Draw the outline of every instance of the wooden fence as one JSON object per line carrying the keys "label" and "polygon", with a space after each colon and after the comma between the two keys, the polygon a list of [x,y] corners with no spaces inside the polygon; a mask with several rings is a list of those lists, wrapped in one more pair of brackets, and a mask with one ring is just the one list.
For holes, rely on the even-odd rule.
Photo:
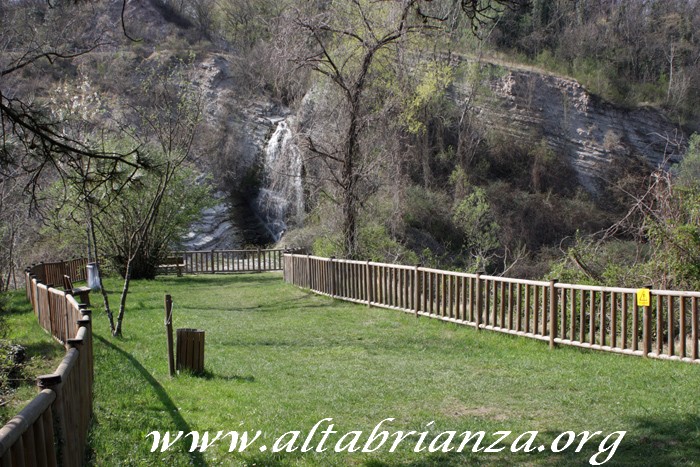
{"label": "wooden fence", "polygon": [[62,261],[49,263],[41,263],[31,266],[28,270],[38,281],[49,286],[62,286],[63,282],[63,276],[66,275],[70,276],[73,282],[83,281],[87,280],[87,267],[88,261],[85,257],[66,261]]}
{"label": "wooden fence", "polygon": [[285,250],[275,249],[258,249],[252,250],[236,250],[186,251],[174,252],[173,256],[182,257],[184,265],[181,272],[188,274],[211,273],[258,272],[282,270],[282,256]]}
{"label": "wooden fence", "polygon": [[336,298],[368,305],[399,310],[451,322],[547,341],[552,347],[559,344],[619,353],[699,363],[698,304],[700,293],[662,290],[651,290],[651,306],[637,306],[636,289],[561,284],[555,281],[533,281],[445,271],[428,268],[323,258],[305,255],[284,254],[284,281]]}
{"label": "wooden fence", "polygon": [[84,260],[73,260],[62,265],[47,263],[31,267],[25,274],[27,294],[40,325],[65,345],[66,353],[55,373],[38,377],[39,394],[16,416],[0,429],[0,466],[77,466],[83,463],[92,411],[93,389],[93,343],[90,311],[71,295],[42,283],[39,277],[60,283],[56,278],[68,273],[73,278],[85,278]]}

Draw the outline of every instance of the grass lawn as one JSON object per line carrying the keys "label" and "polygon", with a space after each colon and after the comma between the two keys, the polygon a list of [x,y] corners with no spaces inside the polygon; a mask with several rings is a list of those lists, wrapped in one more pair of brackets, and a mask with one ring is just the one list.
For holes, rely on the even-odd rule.
{"label": "grass lawn", "polygon": [[[92,462],[97,465],[359,465],[371,466],[542,465],[585,465],[598,450],[603,437],[615,431],[627,431],[608,465],[697,465],[700,461],[700,366],[562,348],[550,351],[545,343],[450,324],[393,311],[360,306],[317,296],[282,282],[280,273],[172,278],[133,282],[121,339],[109,336],[107,321],[99,305],[94,307],[96,367],[95,422],[91,436]],[[163,300],[167,292],[174,297],[174,327],[200,328],[206,331],[205,376],[168,376]],[[145,436],[152,431],[208,431],[213,438],[217,431],[263,432],[245,452],[228,452],[230,437],[203,452],[189,452],[190,436],[165,452],[149,452],[154,438]],[[454,430],[458,435],[451,447],[459,446],[459,435],[466,430],[487,432],[482,448],[497,439],[492,434],[498,431],[512,431],[499,452],[471,452],[472,443],[462,453],[413,451],[425,431],[423,449],[438,436],[435,448]],[[358,447],[363,446],[373,428],[387,417],[380,431],[417,431],[389,453],[394,438],[373,453],[333,452],[333,447],[347,431],[364,431]],[[290,431],[299,431],[298,448],[316,423],[325,418],[333,418],[319,427],[310,448],[316,448],[323,430],[334,424],[324,452],[272,452],[274,441]],[[576,453],[577,442],[558,454],[548,448],[554,439],[565,431],[603,431]],[[528,431],[538,431],[536,446],[547,445],[543,452],[510,452],[516,436]],[[109,279],[110,303],[116,308],[121,283]],[[102,301],[98,295],[92,294],[93,305]]]}
{"label": "grass lawn", "polygon": [[[0,426],[4,425],[37,395],[38,391],[35,380],[40,375],[53,373],[65,355],[65,348],[40,327],[25,296],[24,291],[18,291],[7,294],[6,311],[5,321],[1,325],[7,326],[9,331],[4,339],[5,343],[21,344],[26,350],[26,358],[18,374],[14,374],[11,382],[3,378],[3,369],[0,367]],[[0,347],[0,360],[6,356]]]}

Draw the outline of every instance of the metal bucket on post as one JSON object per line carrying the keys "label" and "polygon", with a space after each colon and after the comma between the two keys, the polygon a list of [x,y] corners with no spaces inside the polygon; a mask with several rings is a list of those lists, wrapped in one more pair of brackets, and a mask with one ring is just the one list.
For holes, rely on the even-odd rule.
{"label": "metal bucket on post", "polygon": [[99,291],[100,289],[99,271],[97,267],[97,264],[93,262],[94,263],[88,263],[86,267],[87,273],[87,279],[88,287],[93,291]]}

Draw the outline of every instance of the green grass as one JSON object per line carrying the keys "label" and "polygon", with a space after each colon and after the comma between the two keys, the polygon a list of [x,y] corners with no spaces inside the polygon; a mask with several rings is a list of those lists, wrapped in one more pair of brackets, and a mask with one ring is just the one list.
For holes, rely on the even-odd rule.
{"label": "green grass", "polygon": [[[510,453],[510,444],[516,435],[509,437],[504,451],[497,453],[414,452],[416,435],[391,454],[386,446],[374,453],[260,452],[261,444],[271,447],[275,439],[292,430],[302,431],[302,440],[317,421],[330,416],[339,434],[329,439],[331,448],[346,431],[363,430],[366,436],[383,418],[396,418],[383,426],[388,432],[430,430],[429,441],[441,431],[540,431],[538,442],[549,443],[563,431],[628,431],[614,456],[606,465],[698,465],[700,454],[700,366],[562,348],[551,351],[542,343],[412,316],[397,311],[373,309],[316,296],[283,283],[278,274],[270,274],[168,278],[133,283],[122,338],[110,338],[106,318],[95,306],[96,362],[95,422],[91,436],[92,462],[98,465],[319,465],[414,466],[443,465],[587,465],[603,437],[592,440],[582,451]],[[206,331],[205,376],[168,376],[163,304],[165,292],[174,296],[174,327],[195,327]],[[145,435],[152,431],[263,431],[261,439],[243,453],[228,453],[228,441],[202,452],[189,453],[182,442],[167,452],[150,452],[152,440]],[[107,281],[113,306],[117,301],[118,281]]]}
{"label": "green grass", "polygon": [[17,376],[18,381],[14,381],[18,386],[9,390],[0,387],[0,427],[17,414],[28,402],[36,396],[38,391],[35,382],[36,376],[53,373],[66,353],[63,346],[52,338],[49,334],[40,327],[31,309],[31,305],[27,302],[23,291],[8,293],[4,321],[1,325],[7,326],[9,331],[5,339],[6,343],[18,344],[25,347],[27,358],[20,372]]}

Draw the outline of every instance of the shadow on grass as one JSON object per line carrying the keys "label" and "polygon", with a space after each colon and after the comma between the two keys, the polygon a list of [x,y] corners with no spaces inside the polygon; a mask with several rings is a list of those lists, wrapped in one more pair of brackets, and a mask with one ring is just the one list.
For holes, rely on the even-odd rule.
{"label": "shadow on grass", "polygon": [[[134,367],[152,387],[158,398],[171,417],[178,431],[182,431],[188,433],[192,431],[191,427],[181,415],[177,407],[173,401],[160,383],[142,366],[140,362],[127,352],[100,336],[95,335],[94,337],[108,348],[118,353],[130,362]],[[187,452],[193,465],[200,466],[205,466],[206,462],[200,452]]]}
{"label": "shadow on grass", "polygon": [[239,273],[225,273],[217,274],[187,275],[180,277],[166,276],[168,277],[159,276],[157,280],[161,283],[167,284],[168,283],[180,286],[195,285],[217,285],[224,286],[230,284],[263,284],[272,282],[279,283],[283,282],[281,272],[272,274],[268,272],[262,273],[255,272]]}
{"label": "shadow on grass", "polygon": [[43,359],[50,359],[57,358],[65,353],[65,349],[60,343],[53,341],[49,342],[37,342],[29,344],[23,344],[28,357],[39,357]]}
{"label": "shadow on grass", "polygon": [[[405,462],[387,462],[379,460],[369,460],[361,464],[367,467],[417,467],[440,466],[452,467],[472,465],[553,465],[579,466],[590,465],[591,459],[596,456],[595,460],[607,466],[682,466],[697,465],[697,461],[700,457],[700,417],[696,415],[687,415],[683,417],[661,416],[637,417],[633,419],[634,427],[628,431],[611,457],[611,447],[619,435],[614,435],[603,445],[603,440],[614,431],[614,428],[594,437],[577,453],[576,448],[581,437],[577,435],[575,443],[562,452],[556,453],[549,449],[552,442],[561,432],[541,432],[538,437],[548,449],[541,452],[523,453],[516,454],[509,451],[513,437],[499,447],[505,447],[502,452],[492,454],[465,452],[461,453],[449,452],[426,453],[421,459]],[[610,425],[614,426],[615,422],[611,419]]]}
{"label": "shadow on grass", "polygon": [[0,294],[0,315],[16,315],[28,313],[33,313],[31,305],[26,299],[25,294],[20,290],[13,292]]}
{"label": "shadow on grass", "polygon": [[[643,417],[635,417],[631,419],[633,428],[629,429],[611,458],[604,464],[614,466],[672,466],[695,465],[700,457],[700,416],[693,414],[687,414],[684,416],[662,415]],[[589,460],[599,452],[597,459],[598,463],[609,457],[605,450],[610,448],[616,436],[612,437],[607,443],[603,444],[605,437],[617,430],[613,429],[591,439],[579,453],[574,452],[576,444],[561,453],[555,454],[549,451],[536,455],[546,454],[567,465],[589,465]],[[550,440],[560,436],[561,432],[546,432],[541,434]],[[615,420],[611,418],[610,426],[616,426]]]}
{"label": "shadow on grass", "polygon": [[233,375],[221,375],[217,374],[205,369],[203,373],[192,375],[208,380],[234,381],[239,382],[255,382],[255,377],[251,375],[247,376]]}
{"label": "shadow on grass", "polygon": [[376,460],[370,460],[361,464],[366,467],[417,467],[458,466],[466,466],[481,465],[481,462],[475,462],[474,458],[469,458],[467,454],[455,453],[431,453],[418,460],[402,463],[387,462]]}
{"label": "shadow on grass", "polygon": [[671,466],[696,465],[700,456],[700,416],[696,414],[686,414],[685,416],[671,415],[662,415],[632,418],[636,428],[629,431],[611,462],[617,465],[666,465]]}
{"label": "shadow on grass", "polygon": [[200,311],[205,310],[223,312],[286,312],[297,302],[301,302],[300,308],[304,310],[318,308],[327,308],[331,305],[334,306],[337,304],[331,303],[320,303],[311,305],[307,303],[309,296],[300,296],[295,298],[286,299],[274,302],[269,302],[252,306],[242,307],[232,307],[228,304],[223,304],[220,306],[202,306],[201,304],[191,305],[179,305],[180,310],[189,310]]}

